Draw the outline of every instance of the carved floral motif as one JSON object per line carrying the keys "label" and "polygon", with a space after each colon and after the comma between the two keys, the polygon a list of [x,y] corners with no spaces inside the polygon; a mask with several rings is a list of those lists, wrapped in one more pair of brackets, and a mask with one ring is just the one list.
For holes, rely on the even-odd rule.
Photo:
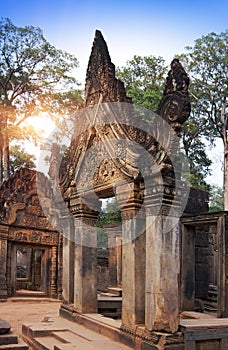
{"label": "carved floral motif", "polygon": [[52,245],[58,245],[59,238],[57,232],[50,232],[34,230],[30,230],[26,229],[27,230],[12,230],[9,235],[9,239],[19,242],[35,244]]}

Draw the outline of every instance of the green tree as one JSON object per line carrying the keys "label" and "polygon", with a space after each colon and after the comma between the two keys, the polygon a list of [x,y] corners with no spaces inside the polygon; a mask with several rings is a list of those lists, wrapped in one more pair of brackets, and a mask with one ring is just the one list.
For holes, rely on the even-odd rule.
{"label": "green tree", "polygon": [[15,172],[15,171],[21,167],[25,167],[31,169],[35,169],[36,167],[35,163],[36,157],[32,154],[27,153],[23,147],[16,145],[12,146],[10,146],[10,175]]}
{"label": "green tree", "polygon": [[189,178],[189,183],[194,187],[209,190],[210,186],[205,179],[206,176],[211,174],[210,167],[212,163],[205,151],[205,142],[203,142],[203,138],[201,126],[199,120],[194,117],[194,113],[193,111],[189,118],[185,123],[182,130],[181,137],[181,146],[182,150],[188,161],[189,165],[190,174],[188,174]]}
{"label": "green tree", "polygon": [[192,98],[192,107],[196,124],[198,123],[202,135],[208,139],[214,145],[216,138],[221,138],[224,146],[224,209],[228,211],[228,32],[227,30],[219,34],[211,33],[196,40],[194,46],[186,48],[187,52],[181,58],[185,65],[187,70],[191,76],[192,83],[190,91]]}
{"label": "green tree", "polygon": [[164,87],[166,74],[167,74],[167,67],[163,58],[162,57],[148,56],[143,56],[145,57],[135,55],[132,60],[128,60],[125,67],[118,67],[116,71],[117,73],[117,77],[124,82],[127,91],[127,95],[132,98],[134,104],[142,106],[151,110],[155,112],[161,99]]}
{"label": "green tree", "polygon": [[211,212],[219,211],[223,210],[223,191],[222,187],[221,187],[217,185],[212,185],[210,189],[210,193],[209,210]]}
{"label": "green tree", "polygon": [[110,198],[106,203],[105,208],[102,209],[98,218],[98,229],[97,233],[98,247],[108,247],[108,239],[107,234],[105,230],[105,225],[112,224],[121,223],[121,213],[120,208],[118,202],[115,198]]}
{"label": "green tree", "polygon": [[24,121],[28,118],[40,114],[40,112],[53,112],[57,101],[56,94],[74,89],[77,84],[75,79],[71,74],[72,70],[77,67],[78,63],[77,59],[72,55],[66,52],[57,49],[48,42],[44,37],[41,29],[33,26],[17,27],[7,18],[0,21],[0,122],[0,183],[9,176],[10,165],[9,160],[9,147],[10,141],[17,139],[33,139],[37,137],[36,131],[22,126]]}

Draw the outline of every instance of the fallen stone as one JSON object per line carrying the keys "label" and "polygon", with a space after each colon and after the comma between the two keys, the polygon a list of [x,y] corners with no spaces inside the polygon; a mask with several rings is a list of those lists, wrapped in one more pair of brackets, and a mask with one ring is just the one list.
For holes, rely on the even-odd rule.
{"label": "fallen stone", "polygon": [[0,319],[0,335],[5,334],[9,332],[11,328],[11,326],[7,321]]}

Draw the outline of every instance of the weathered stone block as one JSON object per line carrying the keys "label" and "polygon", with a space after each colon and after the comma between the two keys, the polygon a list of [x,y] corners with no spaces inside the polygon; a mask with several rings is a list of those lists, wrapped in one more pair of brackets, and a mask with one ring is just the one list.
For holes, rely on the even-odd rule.
{"label": "weathered stone block", "polygon": [[5,334],[9,332],[11,328],[11,326],[7,321],[0,319],[0,335],[1,335]]}

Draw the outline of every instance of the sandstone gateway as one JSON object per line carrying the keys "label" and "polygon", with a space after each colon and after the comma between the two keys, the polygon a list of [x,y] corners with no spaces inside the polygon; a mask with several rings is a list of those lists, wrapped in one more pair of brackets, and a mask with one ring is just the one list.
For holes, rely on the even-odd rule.
{"label": "sandstone gateway", "polygon": [[[87,71],[84,108],[80,110],[75,119],[75,130],[70,147],[58,168],[59,158],[58,147],[53,147],[50,175],[54,186],[49,187],[45,178],[41,175],[42,191],[39,195],[42,209],[34,196],[33,201],[27,187],[22,193],[29,193],[27,197],[21,195],[19,183],[22,175],[28,174],[23,170],[15,176],[12,184],[14,199],[7,190],[9,186],[5,184],[1,191],[2,204],[1,239],[1,271],[0,290],[2,298],[12,295],[18,283],[12,275],[15,258],[10,247],[15,249],[32,247],[40,252],[29,251],[42,266],[39,271],[46,271],[34,280],[33,289],[38,281],[42,290],[45,280],[48,287],[45,292],[52,296],[61,297],[63,301],[60,310],[60,316],[82,324],[133,348],[143,350],[190,350],[228,350],[228,225],[227,212],[207,213],[207,193],[193,189],[189,192],[182,181],[178,150],[179,138],[182,126],[190,114],[190,102],[188,92],[189,78],[177,58],[172,61],[161,102],[156,115],[152,115],[152,123],[146,122],[147,111],[135,107],[127,96],[123,83],[115,77],[115,67],[111,61],[107,47],[100,31],[96,32]],[[110,281],[122,290],[121,318],[114,323],[108,318],[99,314],[102,300],[98,295],[97,223],[103,200],[114,196],[118,201],[121,212],[121,224],[108,227],[110,251],[109,265],[111,276]],[[37,350],[34,339],[34,328],[26,324],[23,328],[24,339]],[[202,311],[210,310],[212,317],[202,319],[195,309]],[[48,207],[52,225],[48,224],[43,214]],[[35,215],[36,221],[27,222],[25,216],[29,219],[31,215]],[[62,349],[70,349],[71,344],[63,344]],[[47,266],[43,256],[48,257],[50,270]],[[60,226],[62,235],[57,234]],[[210,293],[214,296],[211,300]]]}

